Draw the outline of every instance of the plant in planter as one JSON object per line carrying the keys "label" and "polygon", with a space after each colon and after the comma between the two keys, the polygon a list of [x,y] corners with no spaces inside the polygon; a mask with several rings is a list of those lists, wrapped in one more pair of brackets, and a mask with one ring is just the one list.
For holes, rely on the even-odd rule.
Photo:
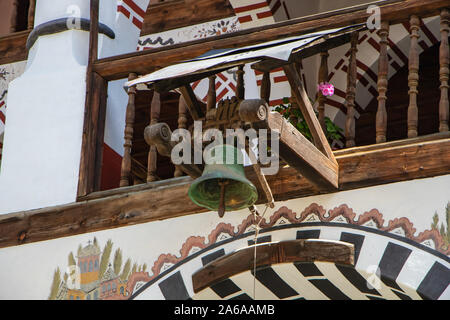
{"label": "plant in planter", "polygon": [[[274,110],[280,113],[285,118],[305,136],[308,140],[312,141],[313,139],[311,133],[302,113],[299,108],[293,108],[290,102],[290,98],[285,97],[283,100],[283,104],[276,106]],[[343,142],[343,129],[334,123],[329,117],[325,117],[325,132],[326,137],[330,144],[331,144],[335,141]],[[323,95],[333,95],[335,89],[329,84],[320,84],[318,88],[322,91]],[[314,105],[315,101],[311,100],[311,104]],[[293,118],[297,120],[294,123],[292,120]],[[316,111],[316,117],[318,114]]]}

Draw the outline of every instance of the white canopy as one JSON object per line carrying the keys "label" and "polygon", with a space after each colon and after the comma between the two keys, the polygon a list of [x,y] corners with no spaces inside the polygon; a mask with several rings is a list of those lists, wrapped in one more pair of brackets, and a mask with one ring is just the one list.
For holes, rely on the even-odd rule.
{"label": "white canopy", "polygon": [[288,61],[292,54],[299,52],[313,42],[321,38],[325,40],[332,39],[352,32],[356,29],[362,29],[361,25],[352,26],[327,30],[294,37],[291,37],[250,46],[240,48],[211,51],[201,56],[194,59],[166,67],[131,81],[126,82],[124,86],[126,88],[144,83],[148,85],[162,80],[180,78],[184,76],[203,73],[230,68],[239,65],[251,62],[255,62],[270,58],[284,61]]}

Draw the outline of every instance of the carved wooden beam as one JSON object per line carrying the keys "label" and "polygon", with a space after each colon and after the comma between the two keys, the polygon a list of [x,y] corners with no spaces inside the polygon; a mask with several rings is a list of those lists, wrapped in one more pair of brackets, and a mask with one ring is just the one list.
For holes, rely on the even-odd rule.
{"label": "carved wooden beam", "polygon": [[301,111],[307,123],[311,133],[313,137],[315,146],[327,157],[334,163],[337,164],[330,146],[325,135],[315,114],[312,106],[308,97],[302,81],[298,73],[293,64],[289,65],[285,65],[283,68],[287,77]]}
{"label": "carved wooden beam", "polygon": [[203,119],[205,116],[201,107],[200,103],[197,98],[192,88],[189,84],[188,84],[179,88],[180,91],[187,105],[187,107],[194,121]]}
{"label": "carved wooden beam", "polygon": [[270,133],[276,130],[279,134],[279,156],[292,167],[298,170],[299,173],[309,180],[311,184],[322,190],[332,191],[338,189],[338,165],[320,151],[294,127],[282,117],[279,113],[273,112],[269,112],[268,107],[263,100],[244,100],[240,106],[240,113],[242,121],[252,122],[254,129],[267,129]]}
{"label": "carved wooden beam", "polygon": [[195,293],[240,273],[251,270],[255,267],[269,266],[275,264],[299,262],[314,262],[318,261],[336,263],[350,266],[354,266],[354,245],[349,243],[338,241],[321,241],[310,239],[306,240],[302,239],[300,240],[284,241],[275,243],[261,244],[256,244],[256,261],[255,258],[255,247],[251,246],[218,258],[205,266],[192,275],[193,288]]}

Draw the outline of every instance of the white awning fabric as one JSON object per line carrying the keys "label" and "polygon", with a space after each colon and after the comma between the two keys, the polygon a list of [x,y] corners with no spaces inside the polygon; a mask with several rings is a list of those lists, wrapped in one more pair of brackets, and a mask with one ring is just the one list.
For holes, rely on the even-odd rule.
{"label": "white awning fabric", "polygon": [[128,82],[123,86],[126,88],[140,84],[145,84],[149,85],[162,80],[180,78],[189,75],[205,73],[217,70],[221,70],[252,62],[257,62],[266,59],[275,59],[284,61],[288,61],[291,55],[300,51],[316,40],[322,38],[326,40],[352,32],[356,29],[362,29],[361,25],[356,25],[316,32],[304,35],[276,40],[255,45],[238,48],[211,51],[194,59],[166,67]]}

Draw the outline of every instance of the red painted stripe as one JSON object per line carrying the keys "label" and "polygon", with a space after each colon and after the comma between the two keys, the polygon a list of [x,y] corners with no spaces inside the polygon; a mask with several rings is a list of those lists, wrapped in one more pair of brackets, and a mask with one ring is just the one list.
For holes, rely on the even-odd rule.
{"label": "red painted stripe", "polygon": [[231,82],[229,83],[228,84],[232,90],[236,92],[236,86]]}
{"label": "red painted stripe", "polygon": [[328,82],[330,82],[335,73],[333,72],[331,72],[328,76]]}
{"label": "red painted stripe", "polygon": [[123,2],[129,6],[134,12],[142,18],[144,18],[146,12],[142,9],[132,0],[123,0]]}
{"label": "red painted stripe", "polygon": [[274,77],[274,83],[277,83],[287,81],[287,77],[285,75],[283,76]]}
{"label": "red painted stripe", "polygon": [[244,23],[249,22],[253,20],[251,16],[250,15],[246,15],[248,16],[238,17],[238,21],[241,23]]}
{"label": "red painted stripe", "polygon": [[6,119],[4,114],[1,110],[0,113],[0,121],[1,121],[5,124]]}
{"label": "red painted stripe", "polygon": [[278,99],[274,100],[271,100],[269,103],[270,106],[276,106],[282,104],[283,104],[283,99]]}
{"label": "red painted stripe", "polygon": [[345,114],[347,113],[347,109],[346,108],[343,104],[332,99],[328,97],[327,96],[326,104],[327,104],[334,107],[338,108],[340,110]]}
{"label": "red painted stripe", "polygon": [[140,29],[142,29],[142,25],[144,24],[135,17],[133,17],[132,21],[134,25],[138,27]]}
{"label": "red painted stripe", "polygon": [[424,51],[429,48],[428,47],[428,46],[424,40],[421,40],[418,44],[421,46]]}
{"label": "red painted stripe", "polygon": [[215,90],[217,90],[222,84],[222,82],[221,81],[217,81],[215,85]]}
{"label": "red painted stripe", "polygon": [[121,170],[122,157],[106,144],[104,142],[103,147],[103,159],[102,163],[101,184],[101,190],[106,190],[115,188],[119,187]]}
{"label": "red painted stripe", "polygon": [[249,11],[261,8],[266,7],[268,6],[266,1],[264,1],[262,2],[250,5],[234,8],[234,12],[237,14],[238,13]]}
{"label": "red painted stripe", "polygon": [[228,80],[227,76],[226,78],[222,73],[220,73],[216,75],[224,81],[227,82]]}
{"label": "red painted stripe", "polygon": [[257,15],[258,19],[262,19],[265,18],[270,17],[272,16],[272,12],[270,11],[265,11],[267,12],[257,13]]}
{"label": "red painted stripe", "polygon": [[283,2],[283,7],[285,12],[288,19],[290,20],[291,18],[289,14],[288,9],[285,2]]}
{"label": "red painted stripe", "polygon": [[216,98],[216,101],[220,101],[223,97],[224,96],[229,92],[228,88],[225,87]]}
{"label": "red painted stripe", "polygon": [[274,14],[278,11],[281,6],[281,2],[282,1],[278,0],[277,1],[271,9],[271,12]]}
{"label": "red painted stripe", "polygon": [[374,97],[377,97],[378,95],[378,93],[376,89],[372,86],[370,86],[368,90]]}
{"label": "red painted stripe", "polygon": [[367,37],[367,34],[365,34],[359,39],[358,44],[361,44],[366,38],[367,40],[368,35]]}
{"label": "red painted stripe", "polygon": [[391,64],[392,67],[397,71],[399,71],[401,68],[399,64],[395,61],[394,60]]}
{"label": "red painted stripe", "polygon": [[257,80],[257,86],[261,86],[262,82],[262,80]]}
{"label": "red painted stripe", "polygon": [[130,17],[130,12],[124,7],[120,5],[117,7],[117,11],[123,14],[129,19]]}
{"label": "red painted stripe", "polygon": [[368,42],[369,44],[379,52],[380,50],[380,45],[374,40],[376,39],[370,38],[369,37]]}
{"label": "red painted stripe", "polygon": [[431,42],[433,44],[435,44],[439,42],[439,41],[429,29],[425,24],[423,20],[420,17],[420,25],[421,29],[423,32],[428,38]]}
{"label": "red painted stripe", "polygon": [[358,67],[366,72],[369,77],[375,82],[377,82],[378,78],[377,74],[374,71],[361,61],[357,59],[356,61],[357,67]]}
{"label": "red painted stripe", "polygon": [[390,47],[402,61],[406,66],[408,63],[408,58],[394,42],[388,38],[388,42]]}
{"label": "red painted stripe", "polygon": [[0,103],[0,108],[3,107],[3,106],[5,103],[6,102],[2,101]]}
{"label": "red painted stripe", "polygon": [[336,64],[335,69],[338,70],[345,61],[346,60],[342,59]]}
{"label": "red painted stripe", "polygon": [[369,83],[369,82],[362,74],[358,73],[357,74],[357,78],[361,83],[365,88]]}
{"label": "red painted stripe", "polygon": [[201,81],[202,80],[198,80],[194,82],[191,86],[194,91],[195,89],[199,84]]}

